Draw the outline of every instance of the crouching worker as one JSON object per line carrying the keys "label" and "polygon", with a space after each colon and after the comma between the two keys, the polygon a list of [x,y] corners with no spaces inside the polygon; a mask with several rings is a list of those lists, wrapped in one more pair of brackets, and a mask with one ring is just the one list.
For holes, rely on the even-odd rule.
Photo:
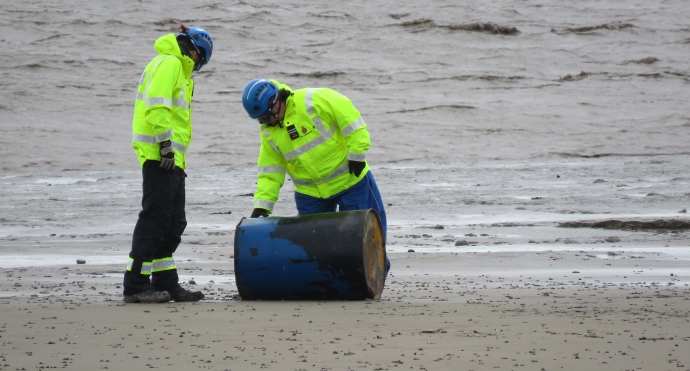
{"label": "crouching worker", "polygon": [[[247,84],[243,91],[242,103],[250,118],[258,120],[261,134],[261,144],[258,162],[258,178],[251,218],[270,215],[285,179],[285,172],[289,174],[295,187],[295,198],[298,215],[342,211],[373,209],[379,214],[385,239],[387,227],[385,209],[377,186],[366,160],[366,153],[370,146],[370,139],[366,124],[358,111],[347,97],[331,89],[325,88],[306,88],[293,90],[275,80],[255,79]],[[386,256],[386,276],[390,268],[390,261]]]}
{"label": "crouching worker", "polygon": [[192,133],[191,118],[191,103],[194,85],[191,75],[193,71],[197,71],[210,60],[213,47],[212,39],[203,28],[181,26],[182,30],[178,35],[170,34],[160,37],[153,45],[158,54],[146,67],[140,79],[134,111],[133,126],[133,147],[142,167],[143,183],[142,209],[134,230],[129,262],[124,277],[124,301],[128,303],[160,303],[172,300],[179,302],[200,301],[204,296],[202,292],[185,290],[178,282],[178,275],[173,255],[177,248],[187,224],[185,212],[185,153],[190,142]]}

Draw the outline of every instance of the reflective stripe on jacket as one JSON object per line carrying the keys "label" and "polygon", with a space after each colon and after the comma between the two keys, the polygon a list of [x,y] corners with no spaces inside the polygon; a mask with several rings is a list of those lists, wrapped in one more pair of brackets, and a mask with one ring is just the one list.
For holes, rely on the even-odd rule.
{"label": "reflective stripe on jacket", "polygon": [[[359,112],[348,98],[333,90],[326,88],[307,88],[296,90],[287,100],[287,105],[282,127],[261,125],[261,145],[258,163],[258,184],[254,199],[254,207],[267,209],[270,213],[277,200],[287,172],[290,176],[297,192],[317,198],[327,198],[348,189],[362,179],[369,169],[368,164],[358,178],[349,173],[348,160],[366,161],[365,153],[370,148],[370,139],[367,127]],[[281,89],[288,88],[282,84]]]}
{"label": "reflective stripe on jacket", "polygon": [[132,145],[142,167],[146,160],[160,160],[159,142],[170,139],[174,150],[176,166],[184,169],[186,164],[184,155],[190,142],[192,133],[191,116],[191,102],[194,85],[191,76],[194,66],[194,61],[186,56],[182,56],[174,33],[157,38],[153,48],[159,53],[147,66],[141,76],[136,97],[132,127],[133,131]]}

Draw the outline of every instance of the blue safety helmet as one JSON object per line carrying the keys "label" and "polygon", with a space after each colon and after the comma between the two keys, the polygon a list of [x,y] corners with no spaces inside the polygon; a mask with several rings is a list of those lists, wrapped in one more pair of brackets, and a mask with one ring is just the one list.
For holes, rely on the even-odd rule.
{"label": "blue safety helmet", "polygon": [[178,37],[185,36],[189,38],[197,49],[200,58],[199,62],[195,64],[195,71],[199,71],[201,67],[209,62],[211,58],[213,47],[213,43],[212,39],[206,30],[202,29],[203,28],[193,26],[188,28],[183,25],[180,25],[181,31],[178,35]]}
{"label": "blue safety helmet", "polygon": [[279,90],[278,86],[274,82],[264,79],[252,79],[245,87],[243,91],[242,100],[243,105],[250,118],[255,119],[268,111],[269,107],[269,100],[278,94]]}

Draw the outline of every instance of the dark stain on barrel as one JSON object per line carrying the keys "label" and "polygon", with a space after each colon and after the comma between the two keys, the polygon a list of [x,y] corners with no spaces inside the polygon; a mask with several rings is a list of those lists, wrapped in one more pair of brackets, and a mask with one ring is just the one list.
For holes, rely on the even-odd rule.
{"label": "dark stain on barrel", "polygon": [[319,295],[314,295],[319,297],[332,295],[333,296],[337,295],[337,290],[334,289],[330,287],[330,281],[312,281],[309,285],[315,286],[319,288]]}
{"label": "dark stain on barrel", "polygon": [[290,259],[290,263],[295,264],[310,263],[312,263],[316,260],[312,259],[306,259],[308,260],[300,259]]}
{"label": "dark stain on barrel", "polygon": [[[363,234],[362,219],[354,212],[344,219],[342,214],[332,213],[305,215],[298,218],[284,218],[279,223],[269,237],[289,240],[293,244],[303,249],[309,260],[292,261],[296,264],[307,262],[316,262],[320,271],[327,272],[336,280],[348,283],[348,295],[357,296],[362,296],[362,292],[366,293],[367,288],[363,279],[362,262],[362,248]],[[322,294],[337,294],[337,290],[331,287],[328,280],[321,282],[311,282],[311,285],[318,286]]]}
{"label": "dark stain on barrel", "polygon": [[258,251],[258,249],[256,248],[250,248],[248,249],[250,252],[251,256],[255,257],[258,256],[259,256]]}

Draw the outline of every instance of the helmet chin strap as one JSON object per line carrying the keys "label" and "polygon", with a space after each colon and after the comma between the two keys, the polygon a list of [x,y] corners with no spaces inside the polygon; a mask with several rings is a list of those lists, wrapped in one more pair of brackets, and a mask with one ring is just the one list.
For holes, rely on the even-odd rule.
{"label": "helmet chin strap", "polygon": [[278,112],[274,115],[274,118],[278,126],[282,129],[283,125],[284,118],[279,120],[278,118],[282,111],[284,102],[279,101],[279,108]]}
{"label": "helmet chin strap", "polygon": [[274,122],[275,123],[271,124],[267,123],[266,125],[272,127],[277,125],[278,127],[283,128],[283,126],[284,116],[283,119],[278,119],[282,109],[282,104],[284,104],[284,103],[279,101],[280,108],[279,109],[277,113],[273,114]]}

